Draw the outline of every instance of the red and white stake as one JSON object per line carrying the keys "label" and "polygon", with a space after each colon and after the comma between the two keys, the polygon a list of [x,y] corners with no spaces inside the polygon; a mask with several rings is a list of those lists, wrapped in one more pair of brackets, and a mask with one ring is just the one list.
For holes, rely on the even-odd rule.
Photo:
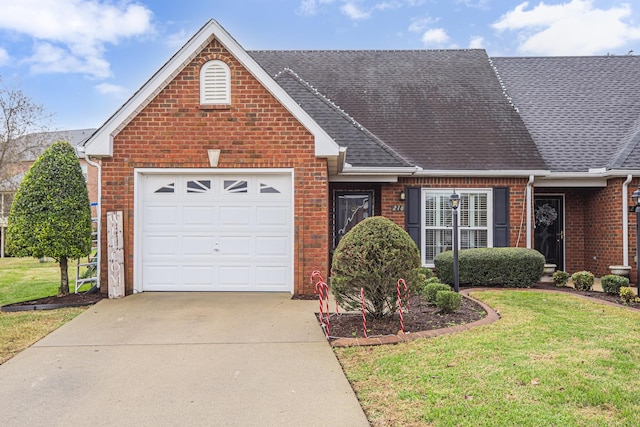
{"label": "red and white stake", "polygon": [[324,331],[327,338],[330,336],[330,323],[329,319],[328,296],[329,291],[328,286],[324,281],[318,281],[315,286],[314,292],[318,294],[319,300],[319,317]]}
{"label": "red and white stake", "polygon": [[361,305],[362,309],[363,325],[364,337],[367,338],[367,333],[366,318],[365,303],[364,290],[365,289],[361,288]]}
{"label": "red and white stake", "polygon": [[404,279],[399,279],[397,283],[397,293],[398,301],[397,299],[399,314],[401,329],[404,334],[405,331],[403,314],[402,293],[404,290],[407,313],[409,312],[410,308],[410,291],[408,288]]}

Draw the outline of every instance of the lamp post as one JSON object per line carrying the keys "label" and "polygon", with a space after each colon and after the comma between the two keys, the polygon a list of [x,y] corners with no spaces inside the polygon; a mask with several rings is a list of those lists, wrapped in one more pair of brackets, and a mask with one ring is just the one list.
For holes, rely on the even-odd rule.
{"label": "lamp post", "polygon": [[640,291],[640,184],[637,189],[633,192],[632,197],[631,195],[634,204],[636,216],[636,258],[635,256],[636,264],[636,286]]}
{"label": "lamp post", "polygon": [[[457,209],[460,202],[460,198],[454,189],[454,193],[448,198],[451,204],[452,210],[453,236],[453,264],[454,284],[454,288],[455,292],[459,292],[459,280],[458,257],[458,216]],[[640,197],[640,191],[639,194]]]}

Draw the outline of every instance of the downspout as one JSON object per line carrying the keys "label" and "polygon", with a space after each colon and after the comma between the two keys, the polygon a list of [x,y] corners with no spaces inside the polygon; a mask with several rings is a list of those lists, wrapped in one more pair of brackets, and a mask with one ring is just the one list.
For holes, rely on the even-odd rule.
{"label": "downspout", "polygon": [[96,213],[97,227],[97,237],[98,243],[97,258],[96,275],[97,273],[96,285],[98,289],[100,288],[101,266],[101,254],[102,250],[101,229],[101,216],[102,204],[101,199],[102,195],[101,190],[102,184],[101,186],[102,180],[101,174],[102,172],[100,163],[91,160],[89,155],[85,153],[85,161],[90,165],[96,167],[98,173],[97,180],[97,190],[98,196]]}
{"label": "downspout", "polygon": [[533,203],[532,198],[532,188],[534,181],[534,175],[530,175],[529,178],[526,189],[526,211],[527,217],[526,222],[527,226],[526,239],[526,248],[532,248],[532,225],[531,221],[532,215],[532,207]]}
{"label": "downspout", "polygon": [[630,173],[625,180],[622,185],[622,207],[623,223],[622,227],[623,231],[622,235],[623,239],[623,266],[629,266],[629,243],[628,232],[629,234],[628,226],[629,222],[628,199],[628,186],[633,177]]}

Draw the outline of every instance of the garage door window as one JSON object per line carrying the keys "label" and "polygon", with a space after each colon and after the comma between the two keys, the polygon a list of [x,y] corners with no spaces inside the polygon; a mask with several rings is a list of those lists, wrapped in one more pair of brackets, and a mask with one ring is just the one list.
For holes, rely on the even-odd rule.
{"label": "garage door window", "polygon": [[224,180],[224,188],[225,192],[230,194],[247,193],[248,191],[248,185],[247,181],[243,180]]}
{"label": "garage door window", "polygon": [[155,193],[174,193],[175,191],[175,183],[173,182],[158,188],[159,189],[155,190]]}
{"label": "garage door window", "polygon": [[187,183],[187,193],[208,193],[211,189],[211,180],[188,180]]}
{"label": "garage door window", "polygon": [[260,193],[263,194],[280,194],[281,192],[277,189],[270,185],[264,183],[260,183]]}

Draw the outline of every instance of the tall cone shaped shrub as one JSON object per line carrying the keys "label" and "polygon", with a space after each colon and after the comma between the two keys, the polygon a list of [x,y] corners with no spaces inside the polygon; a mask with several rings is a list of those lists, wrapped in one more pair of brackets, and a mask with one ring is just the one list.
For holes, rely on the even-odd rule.
{"label": "tall cone shaped shrub", "polygon": [[37,159],[25,175],[18,189],[9,214],[7,234],[7,251],[14,256],[51,257],[60,263],[61,279],[58,296],[69,294],[68,265],[68,258],[77,258],[88,255],[91,249],[91,219],[90,204],[85,180],[73,147],[66,140],[53,144]]}
{"label": "tall cone shaped shrub", "polygon": [[365,288],[365,309],[373,318],[380,318],[392,315],[396,311],[398,294],[396,286],[398,279],[404,279],[410,289],[415,292],[419,285],[419,268],[421,264],[419,250],[408,234],[400,227],[385,217],[378,216],[366,219],[355,226],[342,238],[333,255],[330,284],[332,292],[340,306],[348,310],[360,309],[360,289]]}

